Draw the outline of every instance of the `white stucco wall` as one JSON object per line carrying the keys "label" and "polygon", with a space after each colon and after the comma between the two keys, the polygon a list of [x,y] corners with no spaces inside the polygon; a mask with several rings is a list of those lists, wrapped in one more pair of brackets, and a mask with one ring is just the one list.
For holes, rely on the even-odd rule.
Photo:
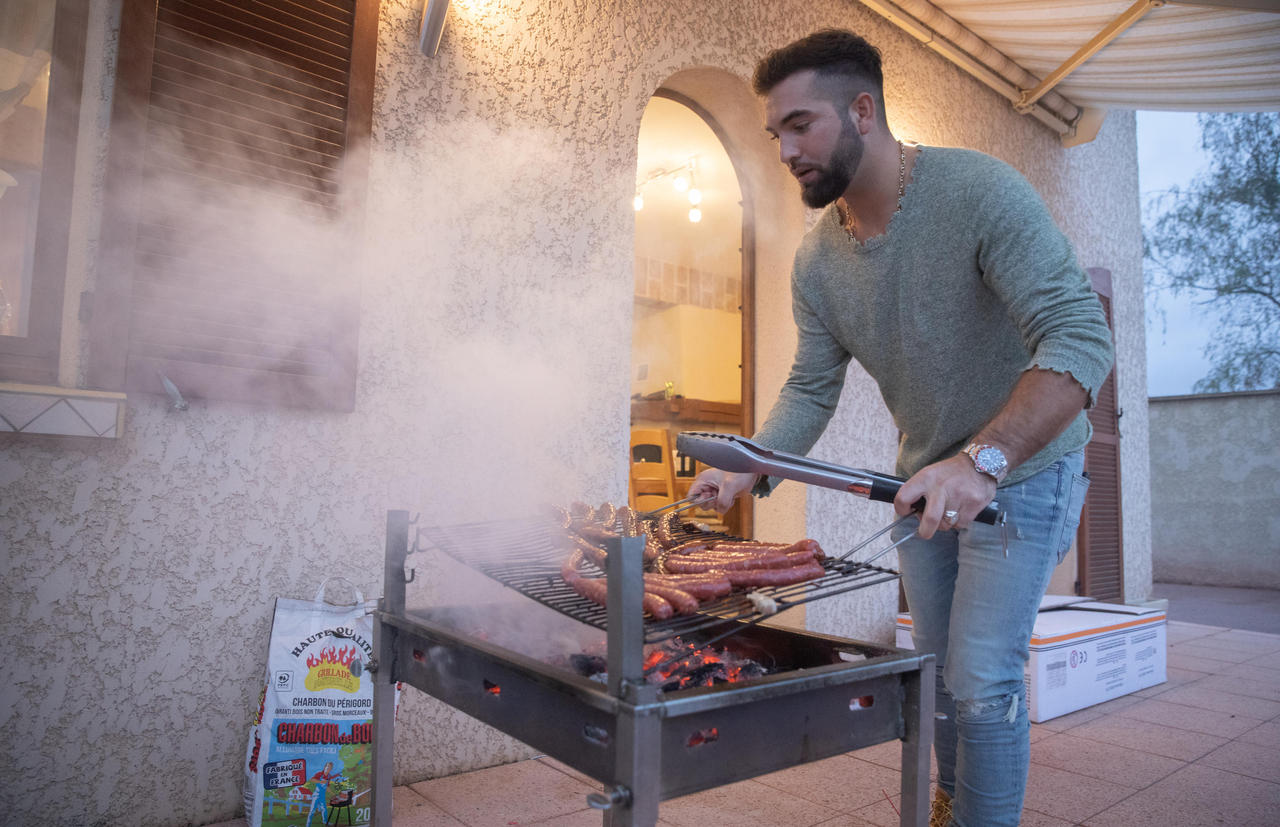
{"label": "white stucco wall", "polygon": [[[346,576],[368,595],[379,594],[385,511],[405,507],[427,524],[505,515],[537,500],[622,500],[625,480],[635,152],[640,116],[652,91],[665,82],[692,95],[745,137],[760,121],[747,107],[746,77],[763,52],[827,24],[858,28],[886,51],[890,122],[914,140],[979,148],[1013,162],[1044,194],[1087,265],[1109,266],[1115,275],[1125,456],[1126,577],[1132,594],[1146,596],[1150,573],[1138,207],[1133,117],[1113,114],[1093,144],[1064,151],[1054,136],[877,16],[844,2],[622,2],[608,6],[548,0],[453,4],[440,52],[428,59],[415,51],[420,1],[383,0],[366,237],[352,256],[362,278],[359,379],[354,413],[314,413],[196,400],[186,413],[169,413],[162,398],[131,397],[123,438],[97,443],[28,440],[0,446],[0,504],[7,681],[2,723],[10,749],[0,803],[19,822],[37,806],[40,824],[203,823],[237,813],[245,733],[257,696],[274,596],[310,596],[324,576]],[[761,420],[785,376],[794,345],[787,284],[790,256],[806,222],[793,185],[770,161],[773,150],[757,132],[758,143],[740,147],[757,169],[757,411]],[[397,722],[397,782],[460,771],[528,755],[528,749],[417,692],[408,692]],[[68,321],[79,289],[92,289],[102,146],[100,122],[109,96],[115,34],[107,0],[94,0]],[[786,487],[758,508],[762,536],[811,534],[833,549],[888,519],[888,507]],[[891,469],[894,435],[872,383],[855,375],[819,454]],[[888,641],[897,591],[886,585],[866,597],[815,604],[807,621],[815,629]],[[413,601],[440,603],[473,584],[453,563],[422,555]],[[70,330],[70,354],[83,352],[79,331]]]}
{"label": "white stucco wall", "polygon": [[1162,582],[1254,588],[1280,589],[1280,390],[1150,398],[1153,565],[1155,579]]}

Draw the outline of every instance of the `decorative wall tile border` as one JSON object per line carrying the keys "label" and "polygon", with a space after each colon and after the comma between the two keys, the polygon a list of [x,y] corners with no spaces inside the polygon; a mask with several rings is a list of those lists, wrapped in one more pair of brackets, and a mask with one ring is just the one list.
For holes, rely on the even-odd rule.
{"label": "decorative wall tile border", "polygon": [[122,434],[126,394],[0,382],[0,433],[15,433],[80,437],[117,438]]}
{"label": "decorative wall tile border", "polygon": [[653,300],[671,304],[684,304],[731,312],[739,312],[741,303],[741,276],[732,276],[715,273],[642,256],[636,256],[634,272],[635,280],[635,295],[640,298]]}

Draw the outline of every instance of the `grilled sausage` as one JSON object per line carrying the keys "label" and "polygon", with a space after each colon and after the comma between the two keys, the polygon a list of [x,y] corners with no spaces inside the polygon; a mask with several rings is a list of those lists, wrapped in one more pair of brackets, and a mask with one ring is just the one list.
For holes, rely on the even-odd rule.
{"label": "grilled sausage", "polygon": [[710,548],[707,540],[703,539],[693,539],[676,543],[666,550],[669,554],[678,555],[688,554],[699,551],[704,551]]}
{"label": "grilled sausage", "polygon": [[645,575],[646,586],[651,583],[670,585],[692,595],[699,600],[712,600],[728,594],[732,589],[732,585],[725,575],[717,573],[709,574],[693,574],[669,575],[649,574]]}
{"label": "grilled sausage", "polygon": [[634,510],[627,506],[623,506],[618,509],[618,515],[622,533],[625,536],[638,536],[641,531],[640,522]]}
{"label": "grilled sausage", "polygon": [[561,566],[561,575],[565,582],[572,586],[578,580],[582,578],[579,567],[584,558],[583,551],[576,549],[566,557]]}
{"label": "grilled sausage", "polygon": [[654,533],[660,545],[665,549],[671,549],[676,543],[673,533],[675,529],[675,521],[677,515],[673,512],[669,512],[656,520]]}
{"label": "grilled sausage", "polygon": [[[606,578],[587,578],[579,576],[569,577],[565,581],[581,596],[601,606],[607,606],[608,586]],[[642,609],[656,619],[668,619],[674,614],[674,609],[671,603],[663,597],[646,591],[642,597]]]}
{"label": "grilled sausage", "polygon": [[602,606],[607,606],[607,582],[602,578],[585,578],[579,577],[567,582],[575,591],[583,597]]}
{"label": "grilled sausage", "polygon": [[666,619],[671,617],[674,612],[674,608],[670,602],[662,596],[647,591],[643,594],[642,603],[645,612],[657,619]]}
{"label": "grilled sausage", "polygon": [[816,562],[811,553],[801,551],[759,555],[736,556],[732,555],[718,555],[714,552],[675,556],[670,555],[664,558],[663,565],[669,573],[693,573],[719,571],[773,570],[790,568]]}
{"label": "grilled sausage", "polygon": [[804,565],[781,569],[753,569],[742,571],[729,571],[725,573],[732,584],[737,587],[782,586],[819,578],[825,573],[825,569],[816,560]]}
{"label": "grilled sausage", "polygon": [[610,540],[617,539],[620,535],[615,531],[594,523],[580,523],[574,525],[573,530],[582,537],[594,543],[602,543]]}
{"label": "grilled sausage", "polygon": [[710,547],[718,552],[750,552],[754,550],[762,550],[811,551],[817,560],[825,559],[825,554],[816,540],[807,538],[791,544],[779,543],[756,543],[748,541],[736,541],[714,542]]}
{"label": "grilled sausage", "polygon": [[578,535],[571,535],[570,538],[575,549],[581,551],[586,558],[599,568],[602,572],[607,570],[607,554],[602,550]]}
{"label": "grilled sausage", "polygon": [[775,569],[788,568],[815,561],[811,552],[804,551],[792,552],[783,552],[755,555],[722,555],[712,551],[675,557],[667,557],[664,563],[666,569],[673,572],[704,571],[716,569],[731,570],[764,569]]}
{"label": "grilled sausage", "polygon": [[560,528],[567,529],[571,524],[572,518],[568,510],[561,507],[554,506],[549,509],[549,513],[555,525]]}
{"label": "grilled sausage", "polygon": [[670,584],[651,579],[651,576],[644,576],[644,586],[646,595],[652,594],[668,602],[677,613],[682,615],[691,614],[697,610],[699,605],[699,599],[689,592]]}

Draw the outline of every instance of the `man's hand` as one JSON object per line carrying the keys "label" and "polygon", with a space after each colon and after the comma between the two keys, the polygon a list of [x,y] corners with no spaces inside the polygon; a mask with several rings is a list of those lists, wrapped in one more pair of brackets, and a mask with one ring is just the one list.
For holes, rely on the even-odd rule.
{"label": "man's hand", "polygon": [[735,473],[713,468],[707,468],[696,477],[689,490],[689,496],[701,498],[715,497],[713,506],[718,513],[723,514],[731,508],[736,498],[754,487],[759,475],[750,473]]}
{"label": "man's hand", "polygon": [[[903,517],[912,511],[912,504],[924,496],[926,502],[924,510],[920,515],[918,534],[922,539],[930,539],[938,529],[965,528],[994,499],[997,485],[993,478],[976,470],[971,459],[961,453],[950,458],[925,467],[911,477],[903,484],[894,500],[895,511]],[[955,521],[943,520],[946,511],[958,512]]]}

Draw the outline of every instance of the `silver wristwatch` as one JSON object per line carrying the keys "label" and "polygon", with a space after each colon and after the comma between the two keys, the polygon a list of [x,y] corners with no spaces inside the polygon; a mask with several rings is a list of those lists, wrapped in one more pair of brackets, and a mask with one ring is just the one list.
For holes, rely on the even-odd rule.
{"label": "silver wristwatch", "polygon": [[972,442],[963,449],[963,453],[970,457],[976,470],[993,478],[997,483],[1001,482],[1008,473],[1009,465],[1007,458],[999,448],[991,445]]}

